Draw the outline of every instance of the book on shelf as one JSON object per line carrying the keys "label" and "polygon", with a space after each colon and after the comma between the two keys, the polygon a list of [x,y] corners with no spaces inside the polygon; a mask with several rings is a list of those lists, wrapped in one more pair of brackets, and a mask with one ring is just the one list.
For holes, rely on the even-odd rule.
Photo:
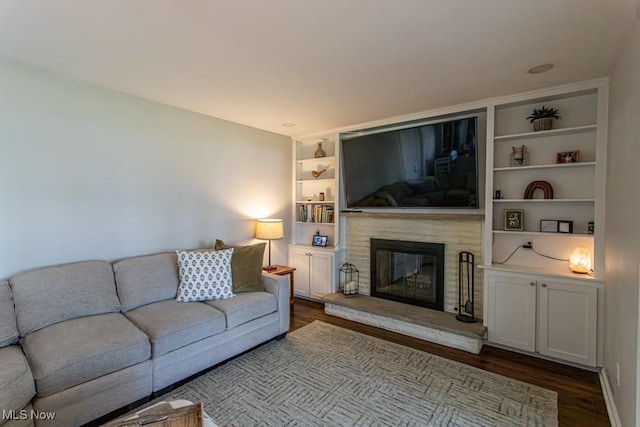
{"label": "book on shelf", "polygon": [[334,207],[329,205],[300,204],[297,208],[297,222],[320,223],[334,223]]}

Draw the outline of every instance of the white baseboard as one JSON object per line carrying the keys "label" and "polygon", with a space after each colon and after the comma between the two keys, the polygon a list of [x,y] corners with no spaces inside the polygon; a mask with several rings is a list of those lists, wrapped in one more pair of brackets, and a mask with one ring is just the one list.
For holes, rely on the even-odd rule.
{"label": "white baseboard", "polygon": [[600,381],[605,402],[610,421],[612,427],[622,427],[614,400],[613,393],[606,371],[603,367],[599,373]]}

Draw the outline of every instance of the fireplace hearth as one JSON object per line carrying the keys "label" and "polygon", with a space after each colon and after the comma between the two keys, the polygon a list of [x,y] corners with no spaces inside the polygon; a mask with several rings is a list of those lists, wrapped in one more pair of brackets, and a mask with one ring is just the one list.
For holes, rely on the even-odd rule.
{"label": "fireplace hearth", "polygon": [[444,312],[444,244],[378,239],[370,239],[371,255],[371,296],[382,298],[429,308]]}

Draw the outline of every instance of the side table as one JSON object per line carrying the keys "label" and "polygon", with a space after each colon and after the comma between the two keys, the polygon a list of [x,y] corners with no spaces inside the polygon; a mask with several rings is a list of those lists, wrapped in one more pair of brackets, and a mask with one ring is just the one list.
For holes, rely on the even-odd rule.
{"label": "side table", "polygon": [[263,269],[263,271],[273,274],[280,275],[290,275],[290,310],[293,311],[294,309],[294,272],[297,268],[287,266],[279,265],[275,265],[276,268],[271,270]]}

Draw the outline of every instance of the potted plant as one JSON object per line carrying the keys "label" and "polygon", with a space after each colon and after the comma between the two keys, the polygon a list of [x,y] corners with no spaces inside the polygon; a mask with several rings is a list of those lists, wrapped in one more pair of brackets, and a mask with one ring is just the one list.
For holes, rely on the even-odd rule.
{"label": "potted plant", "polygon": [[559,111],[557,108],[545,107],[544,105],[540,108],[534,108],[531,115],[526,118],[532,123],[533,123],[534,131],[546,130],[550,130],[552,127],[553,119],[560,119],[562,118],[558,115]]}

